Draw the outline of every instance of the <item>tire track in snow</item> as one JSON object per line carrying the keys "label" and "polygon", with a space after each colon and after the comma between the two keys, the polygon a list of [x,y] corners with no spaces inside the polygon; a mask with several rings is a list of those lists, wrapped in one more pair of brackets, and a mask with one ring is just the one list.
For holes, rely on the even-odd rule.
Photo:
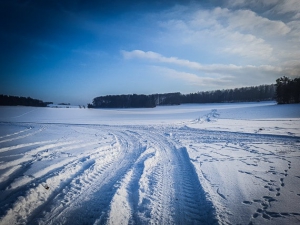
{"label": "tire track in snow", "polygon": [[[144,152],[146,156],[141,155],[132,168],[127,174],[115,194],[111,204],[110,214],[108,224],[198,224],[205,223],[213,224],[217,223],[212,204],[208,201],[200,184],[194,168],[189,159],[188,153],[185,148],[176,148],[169,135],[158,129],[150,130],[138,129],[133,127],[130,130],[131,135],[141,136],[142,140],[139,142],[147,143],[147,150]],[[116,205],[118,201],[121,206]]]}
{"label": "tire track in snow", "polygon": [[[38,171],[29,176],[25,176],[24,179],[18,179],[17,181],[10,184],[7,189],[14,189],[27,184],[28,183],[36,179],[38,179],[49,173],[58,169],[68,164],[73,161],[74,161],[74,157],[67,157],[64,159],[54,164],[50,165],[45,168]],[[67,147],[63,147],[59,150],[64,151],[69,151],[74,149],[83,148],[94,145],[95,145],[99,142],[91,142],[89,143],[76,145],[72,145]],[[50,154],[46,154],[46,156],[37,156],[32,160],[28,162],[26,162],[23,166],[26,168],[30,167],[34,162],[39,161],[43,162],[45,157],[47,160],[47,155],[49,155]],[[41,147],[41,149],[45,149],[47,148]],[[56,154],[55,150],[53,153]],[[47,153],[49,152],[47,149]]]}
{"label": "tire track in snow", "polygon": [[[5,216],[2,217],[1,220],[5,224],[15,224],[19,223],[26,224],[33,224],[37,222],[34,219],[36,215],[41,213],[41,209],[45,205],[49,204],[55,194],[60,190],[59,185],[65,186],[71,179],[87,167],[93,162],[89,161],[86,162],[78,163],[78,162],[68,165],[58,172],[58,174],[53,174],[53,176],[47,177],[39,180],[37,186],[34,185],[23,190],[15,193],[19,195],[18,199],[8,211],[7,209]],[[51,184],[49,190],[45,189],[42,183],[47,183]],[[63,178],[64,182],[61,182]],[[80,160],[83,161],[84,159]]]}
{"label": "tire track in snow", "polygon": [[[44,169],[39,171],[31,176],[21,176],[16,180],[12,180],[10,185],[5,189],[5,194],[1,195],[1,202],[6,205],[4,209],[3,206],[1,212],[5,212],[7,208],[12,207],[13,211],[18,207],[18,211],[27,210],[29,214],[23,213],[22,220],[25,220],[33,214],[34,209],[25,209],[31,201],[32,203],[31,193],[26,192],[27,189],[30,188],[34,191],[36,184],[44,183],[47,179],[50,183],[53,183],[53,178],[56,182],[56,185],[53,185],[52,188],[56,188],[61,184],[57,184],[56,177],[70,177],[70,173],[66,168],[77,168],[77,173],[82,170],[80,166],[78,166],[82,164],[82,168],[85,169],[89,164],[93,163],[94,159],[89,159],[94,156],[91,152],[87,152],[88,156],[83,156],[79,158],[75,157],[66,157],[65,159],[58,163],[48,166]],[[81,148],[96,145],[97,141],[79,145],[73,145],[63,148],[66,150],[72,150],[77,148]],[[23,165],[19,170],[19,176],[23,174],[24,170],[29,169],[33,162]],[[23,196],[28,199],[26,204],[22,203],[21,206],[19,202],[17,196]],[[40,202],[35,204],[35,207],[39,207],[39,204],[45,204]],[[61,179],[60,183],[64,183]],[[17,199],[14,203],[13,199]],[[97,152],[93,154],[98,154]]]}
{"label": "tire track in snow", "polygon": [[[41,132],[47,128],[43,127],[37,130],[38,131],[33,131],[33,132],[22,135],[20,135],[16,137],[8,138],[9,139],[0,140],[0,143],[2,143],[16,140],[24,138],[35,135],[36,134]],[[32,130],[31,128],[30,131]]]}
{"label": "tire track in snow", "polygon": [[[161,177],[158,179],[163,179],[161,185],[163,195],[168,197],[166,201],[169,208],[166,211],[167,215],[161,215],[166,220],[155,222],[182,224],[195,224],[206,223],[213,224],[218,222],[215,219],[213,207],[211,203],[206,198],[205,193],[200,184],[196,172],[191,163],[186,149],[182,147],[178,148],[177,149],[173,141],[172,133],[165,133],[157,134],[156,130],[156,135],[152,137],[157,144],[164,155],[165,160],[169,160],[169,162],[162,161],[161,164],[164,168],[162,169],[163,173],[158,173]],[[173,190],[169,191],[171,187]],[[167,214],[172,211],[170,215]]]}
{"label": "tire track in snow", "polygon": [[32,127],[28,128],[27,128],[23,130],[13,133],[1,136],[0,135],[0,139],[6,138],[12,136],[20,134],[26,132],[30,131],[32,128]]}
{"label": "tire track in snow", "polygon": [[[147,148],[134,163],[132,168],[126,174],[122,180],[111,201],[107,224],[198,224],[205,223],[214,224],[218,223],[214,214],[214,210],[212,204],[208,201],[200,184],[197,175],[193,166],[189,160],[188,154],[185,148],[181,148],[177,149],[170,138],[161,131],[156,130],[148,130],[146,133],[144,129],[132,127],[125,132],[129,132],[131,137],[134,136],[140,138],[140,143],[147,143]],[[103,218],[97,222],[103,222],[107,219]]]}
{"label": "tire track in snow", "polygon": [[110,207],[109,216],[107,224],[131,224],[129,223],[141,224],[137,214],[138,210],[139,192],[139,182],[143,173],[145,161],[152,157],[153,157],[153,153],[151,149],[145,149],[147,150],[143,153],[141,155],[131,169],[130,169],[121,182],[120,186],[116,192],[112,200]]}
{"label": "tire track in snow", "polygon": [[176,200],[178,199],[179,204],[177,210],[183,212],[181,216],[183,218],[177,218],[184,224],[217,224],[218,222],[215,216],[215,211],[212,204],[208,199],[200,183],[196,172],[194,167],[191,163],[189,156],[185,147],[181,147],[183,148],[177,149],[176,148],[178,160],[178,176],[181,182],[179,187],[177,187],[176,196]]}
{"label": "tire track in snow", "polygon": [[172,165],[173,155],[171,154],[169,145],[164,143],[165,137],[151,131],[147,134],[145,134],[150,146],[156,150],[156,164],[153,169],[150,180],[154,181],[152,196],[148,193],[150,204],[144,207],[148,209],[150,216],[150,223],[161,224],[175,224],[175,214],[173,206],[174,200],[175,199],[174,186],[173,186],[175,181],[172,180],[174,169]]}
{"label": "tire track in snow", "polygon": [[101,151],[101,155],[97,152],[94,157],[92,155],[92,162],[89,167],[84,168],[81,172],[72,177],[71,181],[61,189],[60,194],[56,196],[54,200],[56,203],[49,207],[49,213],[45,215],[46,221],[42,219],[41,223],[48,223],[47,221],[55,220],[60,216],[67,213],[65,211],[72,207],[74,199],[80,198],[80,195],[84,193],[85,194],[89,192],[96,184],[97,180],[100,180],[104,173],[109,169],[112,164],[115,155],[108,154],[112,151],[117,150],[114,148],[108,148],[107,150]]}
{"label": "tire track in snow", "polygon": [[37,157],[37,155],[42,153],[45,151],[49,152],[49,150],[52,154],[52,150],[62,146],[74,144],[78,144],[83,141],[74,140],[76,141],[69,141],[44,145],[40,147],[30,150],[24,153],[24,157],[8,162],[6,162],[2,164],[0,164],[0,169],[5,169],[11,167],[12,167],[25,163],[29,163],[34,161],[33,157]]}
{"label": "tire track in snow", "polygon": [[[118,147],[112,153],[111,159],[104,159],[105,166],[100,170],[102,171],[95,176],[91,176],[90,184],[85,187],[87,187],[84,191],[84,195],[74,196],[77,199],[72,198],[69,205],[59,208],[55,207],[50,211],[49,216],[45,216],[45,220],[40,220],[40,224],[57,223],[64,223],[71,220],[73,224],[81,224],[86,223],[90,224],[94,223],[102,223],[108,219],[109,215],[109,205],[110,205],[114,195],[122,180],[134,163],[144,149],[140,145],[135,137],[128,138],[128,134],[124,131],[114,130],[108,130],[108,133],[112,133],[116,138],[117,142],[112,145]],[[77,183],[84,182],[89,172],[81,177],[77,177]],[[94,165],[91,169],[92,171],[98,166]],[[68,192],[75,193],[73,189],[68,190]],[[105,192],[105,196],[101,195]],[[83,187],[83,184],[78,186]]]}
{"label": "tire track in snow", "polygon": [[[13,178],[6,180],[6,182],[1,184],[7,190],[2,190],[1,197],[1,221],[5,221],[12,224],[19,223],[25,223],[35,218],[36,213],[41,212],[40,209],[49,204],[49,203],[55,194],[54,193],[62,187],[66,185],[65,179],[68,181],[72,180],[72,177],[81,173],[95,161],[94,159],[90,159],[93,155],[103,151],[103,149],[107,148],[111,150],[111,146],[107,146],[106,141],[102,141],[99,148],[99,137],[93,137],[90,142],[86,139],[84,144],[82,140],[71,140],[62,142],[58,139],[57,141],[46,141],[42,142],[28,143],[7,147],[3,150],[10,150],[35,145],[35,144],[52,143],[28,151],[22,154],[24,158],[20,158],[19,161],[3,163],[1,166],[12,169],[7,171]],[[33,175],[27,176],[23,176],[24,172],[29,169],[38,162],[45,162],[59,157],[62,156],[66,159],[58,164],[55,160],[53,165],[47,165],[43,170],[37,170]],[[68,152],[68,157],[61,155],[66,151],[74,151],[74,149],[84,149],[92,147],[90,146],[95,146],[93,150],[83,151],[84,155],[76,153],[75,155],[70,157]],[[40,184],[44,182],[52,184],[50,189],[45,192],[45,188]],[[29,161],[27,159],[31,157]],[[11,185],[15,183],[16,185]]]}
{"label": "tire track in snow", "polygon": [[[4,209],[6,214],[0,219],[8,223],[55,224],[63,223],[68,224],[121,224],[212,224],[217,223],[214,207],[205,194],[204,189],[209,192],[204,185],[200,182],[195,169],[198,158],[191,161],[189,144],[194,143],[202,145],[198,160],[207,164],[211,161],[203,161],[210,156],[212,164],[218,161],[231,160],[240,161],[247,166],[252,166],[248,161],[257,158],[254,140],[268,144],[274,141],[285,143],[290,141],[283,137],[242,134],[235,133],[203,131],[181,127],[157,126],[91,126],[73,125],[65,128],[60,125],[51,125],[54,130],[62,128],[62,132],[58,134],[60,138],[49,142],[36,142],[40,146],[27,150],[22,158],[11,161],[6,164],[0,164],[4,169],[17,168],[9,172],[13,178],[21,177],[22,173],[36,163],[63,157],[68,158],[72,161],[61,164],[57,160],[43,171],[39,171],[34,179],[27,183],[10,190],[12,195],[8,196],[12,203]],[[232,155],[220,153],[220,149],[225,150],[231,146],[234,151],[242,151],[256,155],[253,157],[232,157]],[[270,158],[271,152],[264,150],[260,158]],[[211,151],[206,153],[205,149],[212,143],[218,143],[211,147]],[[40,183],[49,184],[50,189],[46,190]],[[20,148],[32,143],[10,146]],[[20,164],[29,166],[19,168]],[[220,223],[227,221],[219,218]],[[253,147],[249,145],[243,143],[253,143]],[[197,152],[197,147],[193,147],[193,151]],[[6,184],[12,184],[13,179]],[[271,157],[278,157],[274,153]]]}
{"label": "tire track in snow", "polygon": [[27,147],[28,147],[36,145],[48,144],[49,143],[56,142],[56,140],[49,140],[45,141],[42,141],[27,143],[15,145],[7,147],[0,148],[0,153],[13,150],[22,148]]}
{"label": "tire track in snow", "polygon": [[[32,164],[38,161],[43,161],[43,159],[51,158],[50,155],[57,155],[53,157],[61,157],[63,153],[62,150],[70,150],[82,147],[85,145],[76,145],[83,142],[80,140],[71,141],[61,142],[41,146],[28,151],[22,154],[24,157],[20,158],[0,164],[0,170],[7,170],[3,174],[0,179],[0,190],[3,190],[7,188],[11,187],[16,177],[22,177],[24,172],[29,169]],[[36,177],[32,176],[24,178],[27,180],[27,183],[31,181]],[[70,147],[61,147],[68,145]],[[23,186],[26,183],[23,182]],[[3,199],[3,194],[2,197]]]}

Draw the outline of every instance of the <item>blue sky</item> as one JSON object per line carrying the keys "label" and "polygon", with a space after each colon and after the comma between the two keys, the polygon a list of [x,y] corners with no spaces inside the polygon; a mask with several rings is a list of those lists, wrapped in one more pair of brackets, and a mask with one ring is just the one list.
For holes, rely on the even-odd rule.
{"label": "blue sky", "polygon": [[0,94],[27,96],[57,103],[86,104],[92,102],[94,97],[111,94],[147,94],[173,92],[190,93],[194,92],[274,83],[279,76],[295,77],[300,75],[300,7],[299,0],[241,0],[173,1],[169,0],[137,1],[124,1],[34,0],[2,0],[0,4],[0,79]]}

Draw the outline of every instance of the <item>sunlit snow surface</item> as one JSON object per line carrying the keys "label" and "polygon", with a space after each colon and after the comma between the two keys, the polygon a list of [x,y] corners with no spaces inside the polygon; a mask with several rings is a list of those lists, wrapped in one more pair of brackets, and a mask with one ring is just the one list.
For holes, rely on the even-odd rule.
{"label": "sunlit snow surface", "polygon": [[300,224],[300,105],[277,105],[273,102],[261,103],[219,104],[187,105],[159,107],[152,109],[87,109],[71,108],[67,109],[22,107],[0,107],[0,224],[190,224]]}

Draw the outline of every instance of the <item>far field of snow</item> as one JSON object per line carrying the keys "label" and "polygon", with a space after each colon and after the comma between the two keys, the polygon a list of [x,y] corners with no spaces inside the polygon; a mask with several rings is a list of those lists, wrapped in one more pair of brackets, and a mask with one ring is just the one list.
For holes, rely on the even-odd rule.
{"label": "far field of snow", "polygon": [[256,103],[194,104],[175,106],[162,106],[151,109],[100,109],[66,108],[5,107],[0,108],[0,224],[241,224],[300,224],[300,104],[278,105],[274,102]]}

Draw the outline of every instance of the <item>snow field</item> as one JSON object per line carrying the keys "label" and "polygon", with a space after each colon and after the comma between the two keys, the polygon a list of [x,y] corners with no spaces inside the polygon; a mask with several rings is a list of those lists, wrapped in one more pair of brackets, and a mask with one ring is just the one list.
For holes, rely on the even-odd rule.
{"label": "snow field", "polygon": [[[300,121],[300,111],[295,105],[286,107],[287,113],[280,105],[281,118],[275,119],[280,115],[273,111],[274,106],[270,103],[257,104],[215,105],[205,107],[187,106],[168,108],[161,108],[155,111],[133,110],[109,110],[114,121],[102,124],[103,118],[109,118],[107,110],[57,109],[37,109],[29,107],[1,107],[0,127],[0,224],[297,224],[300,220],[300,129],[298,125]],[[69,120],[62,112],[73,112]],[[117,121],[122,121],[122,125],[114,125]],[[14,109],[10,118],[8,112]],[[138,121],[132,120],[137,115]],[[44,115],[52,115],[46,119]],[[77,119],[85,124],[78,123]]]}

